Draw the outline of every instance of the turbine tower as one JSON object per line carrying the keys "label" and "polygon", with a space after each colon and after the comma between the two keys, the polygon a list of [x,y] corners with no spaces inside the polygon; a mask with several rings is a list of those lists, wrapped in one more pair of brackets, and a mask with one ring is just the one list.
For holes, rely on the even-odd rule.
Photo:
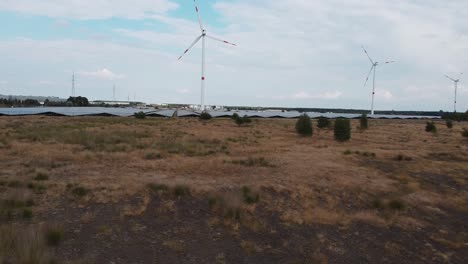
{"label": "turbine tower", "polygon": [[[374,107],[375,89],[376,72],[377,66],[381,65],[378,63],[380,62],[374,62],[369,55],[366,49],[365,49],[363,45],[362,48],[367,56],[372,65],[368,75],[365,82],[364,87],[365,87],[368,81],[371,74],[373,73],[373,81],[372,96],[371,111],[371,115],[374,115]],[[383,64],[388,64],[393,63],[396,61],[387,61]]]}
{"label": "turbine tower", "polygon": [[449,79],[454,82],[455,91],[454,104],[454,111],[456,114],[457,110],[457,94],[458,84],[460,80],[460,78],[463,73],[460,73],[460,75],[458,79],[455,79],[450,77],[446,75],[445,77]]}
{"label": "turbine tower", "polygon": [[71,96],[74,97],[75,97],[75,74],[73,71],[72,80],[72,87]]}
{"label": "turbine tower", "polygon": [[197,15],[200,28],[201,32],[201,35],[197,37],[191,45],[184,52],[177,60],[181,60],[184,55],[201,40],[202,40],[202,54],[201,77],[201,97],[200,110],[203,111],[205,110],[205,38],[209,38],[213,40],[219,41],[229,45],[236,46],[236,44],[230,43],[230,42],[213,37],[206,34],[206,30],[203,25],[199,12],[198,6],[197,5],[196,0],[194,0],[194,4]]}

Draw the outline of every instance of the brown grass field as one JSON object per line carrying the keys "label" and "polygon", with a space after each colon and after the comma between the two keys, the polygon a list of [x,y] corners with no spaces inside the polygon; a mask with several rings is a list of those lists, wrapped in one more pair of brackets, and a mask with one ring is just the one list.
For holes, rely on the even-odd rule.
{"label": "brown grass field", "polygon": [[370,120],[370,129],[363,131],[358,129],[358,121],[352,121],[352,140],[342,144],[333,140],[333,130],[314,128],[314,137],[299,137],[294,130],[295,120],[256,120],[247,126],[238,127],[231,119],[221,119],[204,122],[194,119],[146,119],[99,117],[0,117],[0,263],[359,263],[468,263],[468,139],[460,135],[467,123],[455,123],[452,129],[447,128],[444,121],[436,121],[437,133],[425,132],[425,121],[411,120]]}

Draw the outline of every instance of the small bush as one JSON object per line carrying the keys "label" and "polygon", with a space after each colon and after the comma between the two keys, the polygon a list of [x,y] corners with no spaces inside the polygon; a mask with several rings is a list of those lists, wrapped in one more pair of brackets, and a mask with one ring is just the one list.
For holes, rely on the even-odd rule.
{"label": "small bush", "polygon": [[259,166],[260,167],[271,167],[272,165],[263,157],[255,158],[249,157],[248,159],[242,160],[238,160],[232,161],[233,164],[237,164],[249,167]]}
{"label": "small bush", "polygon": [[462,136],[468,138],[468,129],[464,128],[462,132]]}
{"label": "small bush", "polygon": [[368,119],[367,114],[362,114],[362,116],[360,118],[360,129],[364,129],[363,130],[368,128]]}
{"label": "small bush", "polygon": [[391,200],[388,205],[391,209],[395,210],[399,210],[400,211],[405,209],[405,205],[402,201],[398,200]]}
{"label": "small bush", "polygon": [[351,150],[347,150],[343,152],[344,155],[348,155],[352,154],[352,151]]}
{"label": "small bush", "polygon": [[250,118],[246,115],[245,115],[242,117],[241,117],[237,115],[234,119],[234,115],[233,114],[233,118],[237,125],[240,126],[244,124],[248,124],[252,122],[251,118]]}
{"label": "small bush", "polygon": [[78,197],[82,197],[86,196],[89,192],[86,188],[78,186],[78,187],[73,188],[72,190],[72,194]]}
{"label": "small bush", "polygon": [[213,208],[218,202],[219,201],[215,198],[213,197],[209,197],[211,198],[208,198],[208,204],[210,208]]}
{"label": "small bush", "polygon": [[236,120],[241,117],[236,113],[234,113],[231,118],[234,120]]}
{"label": "small bush", "polygon": [[434,123],[435,122],[430,121],[432,122],[427,122],[426,126],[425,131],[428,132],[436,133],[437,131],[437,129]]}
{"label": "small bush", "polygon": [[351,136],[351,129],[350,120],[348,119],[340,119],[342,118],[335,120],[334,133],[335,140],[343,142],[346,141],[350,140]]}
{"label": "small bush", "polygon": [[453,121],[449,119],[448,120],[447,118],[446,123],[447,128],[452,129],[453,127]]}
{"label": "small bush", "polygon": [[176,197],[180,197],[190,195],[190,191],[188,187],[186,186],[181,185],[177,185],[176,187],[175,185],[173,192]]}
{"label": "small bush", "polygon": [[296,132],[301,135],[304,136],[312,136],[313,134],[312,122],[308,115],[306,114],[304,114],[300,116],[296,123]]}
{"label": "small bush", "polygon": [[33,215],[33,213],[31,209],[29,208],[25,208],[23,209],[23,213],[22,215],[24,219],[32,219]]}
{"label": "small bush", "polygon": [[401,154],[399,154],[395,159],[398,161],[411,161],[412,159],[411,157],[405,156]]}
{"label": "small bush", "polygon": [[330,123],[331,124],[329,119],[325,117],[322,116],[318,118],[317,123],[317,127],[320,128],[326,128],[330,127]]}
{"label": "small bush", "polygon": [[380,199],[375,199],[372,203],[373,208],[378,209],[384,209],[385,206],[384,205]]}
{"label": "small bush", "polygon": [[165,192],[169,190],[169,187],[167,185],[161,184],[157,184],[151,183],[146,186],[152,191],[155,192]]}
{"label": "small bush", "polygon": [[135,113],[134,115],[136,119],[144,119],[146,118],[146,114],[142,111]]}
{"label": "small bush", "polygon": [[36,178],[35,176],[34,180],[39,181],[47,181],[49,178],[47,174],[43,173],[39,172],[41,173],[37,173]]}
{"label": "small bush", "polygon": [[46,232],[45,236],[47,244],[48,245],[52,247],[55,247],[59,245],[63,239],[64,235],[63,229],[59,227],[52,227],[54,228],[49,228]]}
{"label": "small bush", "polygon": [[13,188],[20,188],[24,185],[22,183],[16,180],[12,180],[14,181],[10,181],[8,184],[8,187]]}
{"label": "small bush", "polygon": [[146,153],[144,157],[147,160],[155,160],[162,159],[163,157],[161,153],[153,152],[148,152],[150,153]]}
{"label": "small bush", "polygon": [[243,196],[244,200],[245,203],[249,204],[253,204],[258,202],[260,198],[258,194],[252,192],[249,187],[244,186],[242,189]]}
{"label": "small bush", "polygon": [[205,111],[201,113],[199,117],[200,120],[211,120],[212,118],[212,116],[207,112]]}

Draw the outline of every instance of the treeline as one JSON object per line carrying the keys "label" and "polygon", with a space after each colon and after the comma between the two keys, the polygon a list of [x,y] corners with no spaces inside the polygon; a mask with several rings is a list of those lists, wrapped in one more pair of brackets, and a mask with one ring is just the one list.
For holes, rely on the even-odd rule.
{"label": "treeline", "polygon": [[[54,107],[82,107],[89,106],[89,102],[87,98],[79,96],[77,97],[70,97],[65,101],[49,101],[47,98],[44,102],[43,106]],[[13,98],[0,98],[0,107],[37,107],[42,105],[38,100],[32,99],[24,99],[24,100]]]}
{"label": "treeline", "polygon": [[3,107],[32,107],[39,106],[41,105],[39,101],[38,100],[30,99],[20,100],[22,99],[11,98],[5,99],[7,98],[1,98],[0,101],[0,106]]}
{"label": "treeline", "polygon": [[464,113],[448,113],[443,113],[442,118],[447,120],[460,121],[468,121],[468,111]]}
{"label": "treeline", "polygon": [[[225,108],[228,110],[234,110],[232,109],[241,110],[253,110],[258,111],[267,110],[290,111],[297,111],[301,113],[311,112],[322,113],[329,113],[329,112],[333,113],[356,114],[369,114],[370,112],[369,110],[355,109],[348,109],[326,108],[294,108],[272,107],[250,107],[234,106],[230,106]],[[382,115],[403,115],[426,116],[441,116],[445,113],[442,110],[438,111],[405,111],[385,110],[383,111],[375,111],[375,114]]]}

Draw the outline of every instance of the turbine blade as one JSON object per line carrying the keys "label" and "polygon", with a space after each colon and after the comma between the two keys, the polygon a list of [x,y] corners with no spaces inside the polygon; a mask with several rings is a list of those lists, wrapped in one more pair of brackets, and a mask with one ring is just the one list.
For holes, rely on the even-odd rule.
{"label": "turbine blade", "polygon": [[227,44],[234,46],[238,46],[235,44],[230,42],[217,38],[207,35],[205,36],[211,39],[222,42],[226,44]]}
{"label": "turbine blade", "polygon": [[445,77],[455,82],[456,80],[446,75],[445,76]]}
{"label": "turbine blade", "polygon": [[196,38],[194,42],[190,45],[178,59],[179,60],[181,60],[183,56],[187,53],[188,53],[188,52],[203,36],[204,35],[200,35],[200,36]]}
{"label": "turbine blade", "polygon": [[198,20],[200,28],[203,34],[204,29],[202,21],[200,16],[199,11],[198,4],[197,6],[196,0],[194,0],[194,4],[197,15]]}
{"label": "turbine blade", "polygon": [[375,66],[373,65],[370,70],[368,74],[365,82],[363,88],[365,88],[369,79],[369,78],[371,74],[374,69]]}
{"label": "turbine blade", "polygon": [[364,47],[365,46],[361,46],[363,50],[372,64],[374,64],[374,62],[369,55],[367,51]]}

